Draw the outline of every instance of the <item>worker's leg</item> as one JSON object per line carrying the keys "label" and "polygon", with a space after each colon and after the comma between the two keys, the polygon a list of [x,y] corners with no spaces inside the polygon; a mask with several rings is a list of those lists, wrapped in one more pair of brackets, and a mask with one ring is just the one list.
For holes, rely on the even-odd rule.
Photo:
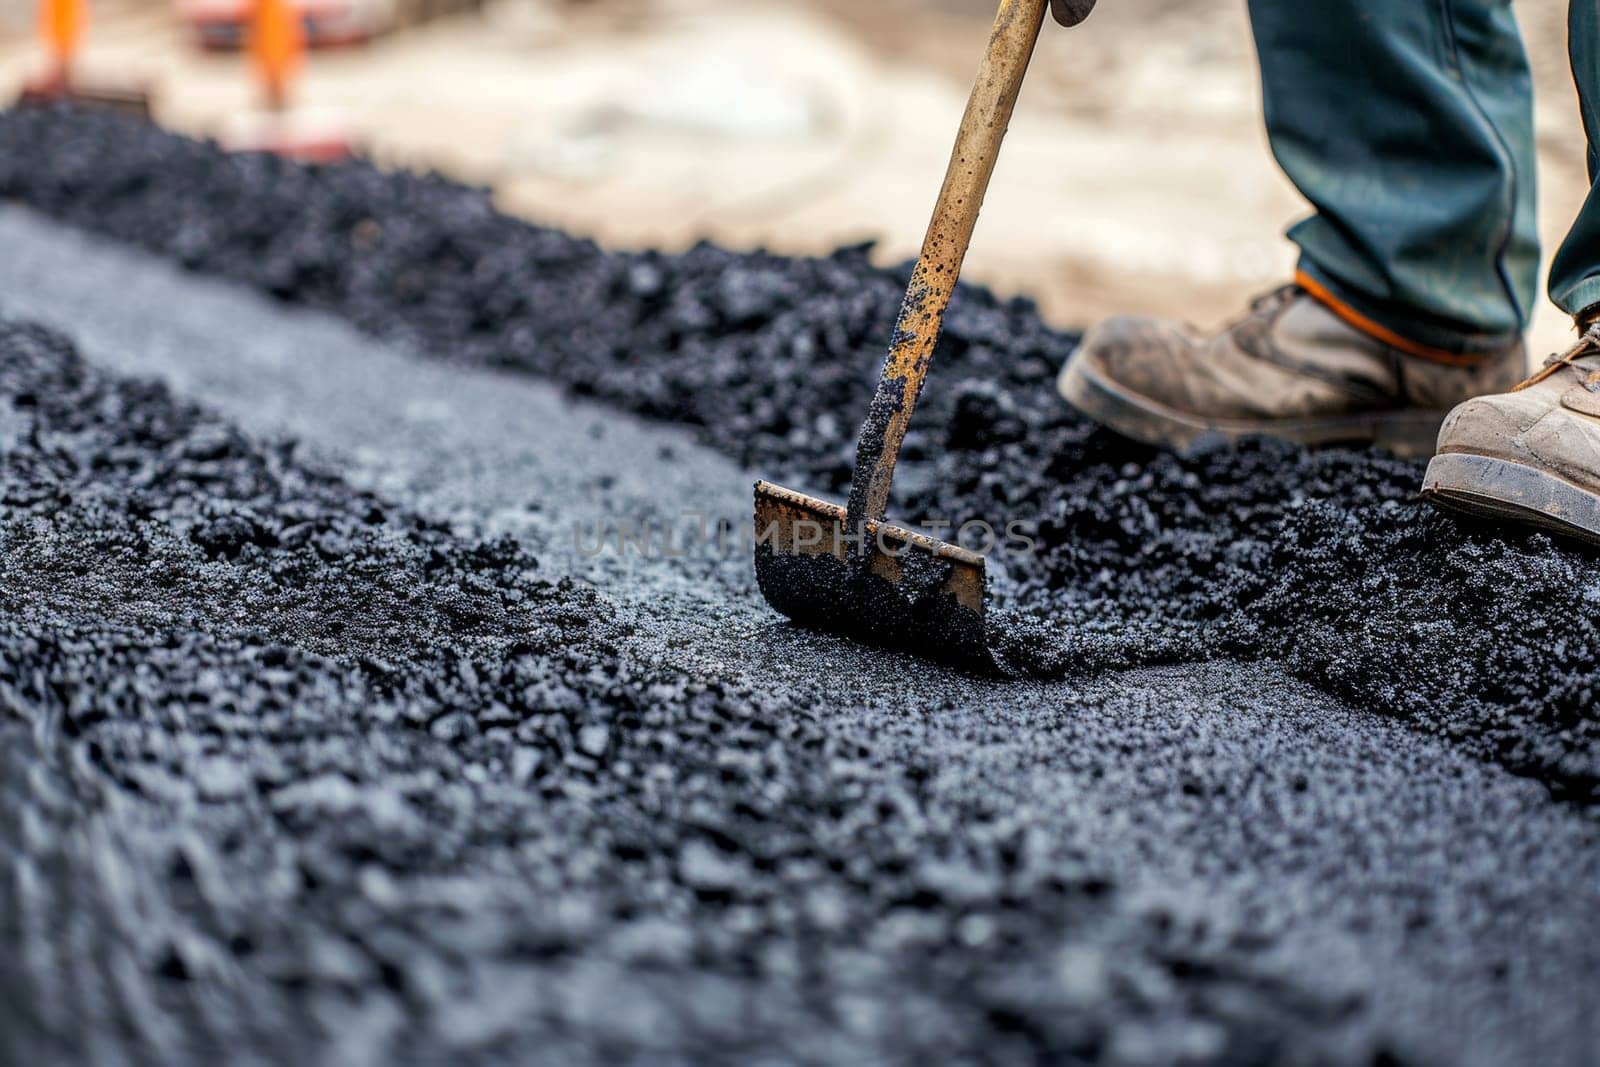
{"label": "worker's leg", "polygon": [[1583,123],[1588,140],[1588,173],[1594,185],[1577,220],[1553,262],[1550,279],[1550,294],[1553,301],[1568,313],[1578,316],[1600,304],[1600,6],[1590,0],[1571,0],[1569,11],[1569,39],[1573,72],[1578,86]]}
{"label": "worker's leg", "polygon": [[[1285,171],[1316,209],[1316,214],[1292,228],[1308,290],[1343,312],[1347,321],[1371,323],[1420,345],[1455,353],[1498,351],[1524,330],[1538,286],[1531,76],[1509,0],[1250,0],[1249,7],[1260,56],[1267,124],[1274,153]],[[1600,248],[1600,209],[1595,209],[1586,243]],[[1584,0],[1585,17],[1594,20],[1593,0]]]}
{"label": "worker's leg", "polygon": [[1059,389],[1069,403],[1106,426],[1148,442],[1184,448],[1213,436],[1267,435],[1305,443],[1376,443],[1407,455],[1432,455],[1445,414],[1464,400],[1509,389],[1526,373],[1521,338],[1538,285],[1530,73],[1507,0],[1251,0],[1272,148],[1318,212],[1290,232],[1302,251],[1299,276],[1219,334],[1206,336],[1180,323],[1142,317],[1114,317],[1091,330],[1060,376]]}
{"label": "worker's leg", "polygon": [[[1600,328],[1589,315],[1600,305],[1600,186],[1597,182],[1554,262],[1550,282],[1551,298],[1586,327],[1575,347],[1511,391],[1477,397],[1458,406],[1446,419],[1424,482],[1423,496],[1441,505],[1543,527],[1600,543]],[[1590,180],[1600,177],[1600,4],[1595,0],[1571,0],[1569,12],[1572,59],[1589,146]]]}

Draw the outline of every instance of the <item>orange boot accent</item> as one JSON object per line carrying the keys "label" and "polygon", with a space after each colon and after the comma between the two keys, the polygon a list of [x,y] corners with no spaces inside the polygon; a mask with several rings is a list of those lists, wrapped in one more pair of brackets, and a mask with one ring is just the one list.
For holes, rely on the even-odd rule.
{"label": "orange boot accent", "polygon": [[1347,324],[1363,333],[1411,356],[1455,367],[1473,367],[1487,358],[1487,354],[1471,354],[1455,353],[1414,342],[1377,323],[1338,299],[1322,284],[1302,271],[1297,271],[1294,280],[1298,286]]}

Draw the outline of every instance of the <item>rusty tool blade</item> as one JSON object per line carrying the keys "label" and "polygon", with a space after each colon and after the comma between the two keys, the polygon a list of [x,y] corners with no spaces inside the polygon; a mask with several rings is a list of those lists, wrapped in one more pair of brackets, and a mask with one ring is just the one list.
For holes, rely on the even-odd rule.
{"label": "rusty tool blade", "polygon": [[983,556],[885,521],[873,521],[852,528],[845,507],[761,481],[755,488],[756,573],[763,595],[771,605],[799,623],[871,643],[901,649],[972,669],[991,670],[998,666],[985,641],[986,568]]}

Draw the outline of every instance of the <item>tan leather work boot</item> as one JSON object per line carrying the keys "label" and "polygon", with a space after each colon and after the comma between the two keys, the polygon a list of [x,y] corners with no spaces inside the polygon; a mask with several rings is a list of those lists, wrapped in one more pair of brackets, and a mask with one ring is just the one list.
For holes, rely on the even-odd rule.
{"label": "tan leather work boot", "polygon": [[1353,326],[1298,285],[1289,285],[1257,300],[1249,313],[1218,335],[1206,338],[1187,326],[1153,318],[1116,317],[1091,330],[1063,370],[1058,383],[1061,395],[1086,415],[1119,432],[1144,442],[1185,450],[1212,433],[1233,440],[1256,433],[1306,444],[1377,444],[1404,456],[1429,456],[1442,421],[1453,406],[1470,397],[1509,388],[1525,374],[1525,350],[1520,341],[1483,358],[1413,354],[1373,336]]}
{"label": "tan leather work boot", "polygon": [[1426,472],[1422,495],[1433,503],[1471,513],[1532,524],[1600,544],[1600,324],[1590,324],[1572,350],[1550,358],[1541,370],[1508,392],[1471,399],[1452,410],[1441,429],[1436,454]]}

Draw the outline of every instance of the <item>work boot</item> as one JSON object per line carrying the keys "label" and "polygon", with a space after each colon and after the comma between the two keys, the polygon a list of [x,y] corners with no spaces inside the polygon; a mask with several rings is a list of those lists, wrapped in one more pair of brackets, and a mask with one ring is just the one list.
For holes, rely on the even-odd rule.
{"label": "work boot", "polygon": [[1437,505],[1493,518],[1526,523],[1600,544],[1600,324],[1590,324],[1572,349],[1550,358],[1539,372],[1507,392],[1470,399],[1451,411],[1439,433],[1436,454],[1425,474],[1422,496]]}
{"label": "work boot", "polygon": [[1341,443],[1379,445],[1405,457],[1430,455],[1442,421],[1453,406],[1470,397],[1509,388],[1526,372],[1524,348],[1519,341],[1487,355],[1460,358],[1443,352],[1403,350],[1409,343],[1391,334],[1386,340],[1355,327],[1296,283],[1257,299],[1249,313],[1216,336],[1207,337],[1182,324],[1144,317],[1114,317],[1092,330],[1061,372],[1059,391],[1073,406],[1104,425],[1143,442],[1185,450],[1210,434],[1233,440],[1256,433],[1310,445]]}

